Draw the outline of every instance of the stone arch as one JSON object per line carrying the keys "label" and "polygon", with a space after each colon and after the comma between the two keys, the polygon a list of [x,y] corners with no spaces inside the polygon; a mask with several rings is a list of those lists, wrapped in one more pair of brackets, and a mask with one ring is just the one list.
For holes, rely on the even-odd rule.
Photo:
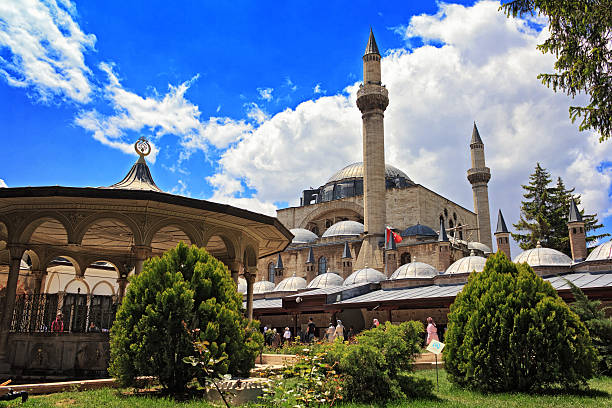
{"label": "stone arch", "polygon": [[74,269],[75,277],[81,277],[85,269],[82,260],[74,256],[68,254],[57,252],[47,257],[47,260],[43,263],[48,267],[51,262],[56,259],[61,258],[65,259],[71,263],[71,265]]}
{"label": "stone arch", "polygon": [[239,248],[238,244],[233,235],[230,231],[218,228],[208,231],[207,231],[206,235],[202,241],[202,247],[207,248],[207,250],[211,247],[213,243],[218,248],[221,240],[226,249],[226,255],[228,259],[232,260],[236,260],[238,252],[236,248]]}
{"label": "stone arch", "polygon": [[[14,234],[17,234],[17,242],[24,243],[29,243],[37,229],[47,223],[52,224],[47,227],[51,230],[56,230],[55,232],[60,242],[50,242],[56,244],[68,244],[73,236],[73,231],[69,221],[62,213],[49,211],[36,213],[29,216],[23,227],[23,228],[16,227]],[[63,238],[62,234],[58,227],[61,227],[66,238]],[[50,236],[51,234],[45,232],[45,235]],[[50,243],[48,242],[40,242],[43,243]]]}
{"label": "stone arch", "polygon": [[244,251],[243,260],[245,267],[256,267],[257,265],[257,253],[251,245],[247,245]]}
{"label": "stone arch", "polygon": [[340,211],[351,211],[355,213],[359,217],[363,217],[363,207],[358,204],[350,202],[346,202],[338,203],[332,202],[331,206],[325,206],[322,208],[315,209],[306,215],[302,220],[298,228],[306,228],[306,225],[310,222],[324,217],[328,213]]}
{"label": "stone arch", "polygon": [[114,269],[116,274],[114,277],[116,279],[120,278],[122,270],[121,271],[119,263],[105,258],[95,257],[97,258],[90,258],[84,263],[88,266],[84,268],[83,272],[83,276],[86,277],[88,276],[87,271],[88,269],[97,267],[94,264],[98,262],[105,262],[111,265]]}
{"label": "stone arch", "polygon": [[[85,295],[87,295],[91,293],[90,287],[86,280],[77,278],[74,278],[68,282],[65,286],[63,290],[66,293],[79,293]],[[82,286],[87,290],[84,294],[81,290],[81,292],[78,292],[78,289]],[[75,290],[71,291],[74,286]]]}
{"label": "stone arch", "polygon": [[[145,232],[144,241],[145,245],[155,248],[155,236],[163,230],[174,227],[178,229],[185,236],[189,239],[189,244],[193,244],[200,247],[202,246],[202,242],[201,235],[197,229],[187,222],[175,219],[164,219],[166,220],[161,220],[155,224]],[[175,235],[171,230],[169,233]],[[174,245],[175,245],[179,242],[177,241]]]}
{"label": "stone arch", "polygon": [[83,239],[92,226],[102,221],[118,221],[126,225],[131,232],[133,239],[132,245],[143,245],[144,238],[141,230],[135,221],[129,216],[116,212],[105,212],[91,215],[80,221],[75,230],[74,239],[74,243],[82,244]]}
{"label": "stone arch", "polygon": [[61,285],[59,274],[55,272],[51,272],[53,273],[50,273],[48,278],[46,282],[46,287],[44,291],[45,293],[54,294],[61,291],[60,283]]}
{"label": "stone arch", "polygon": [[105,286],[109,288],[111,293],[110,292],[110,296],[114,296],[116,293],[113,286],[107,281],[102,281],[98,282],[92,287],[91,292],[92,295],[108,295],[104,293],[96,293],[97,290],[99,292],[101,288]]}

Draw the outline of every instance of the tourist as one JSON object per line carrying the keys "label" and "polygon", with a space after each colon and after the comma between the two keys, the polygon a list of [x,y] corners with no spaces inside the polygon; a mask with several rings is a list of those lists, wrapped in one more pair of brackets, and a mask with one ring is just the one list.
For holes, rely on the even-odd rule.
{"label": "tourist", "polygon": [[436,324],[435,323],[432,317],[428,317],[427,320],[428,325],[427,326],[427,337],[426,344],[429,345],[432,340],[434,340],[439,341]]}
{"label": "tourist", "polygon": [[380,324],[377,318],[374,318],[373,321],[373,328],[378,328]]}
{"label": "tourist", "polygon": [[93,333],[99,333],[101,332],[100,328],[96,326],[96,324],[92,321],[91,320],[90,325],[88,329],[88,332]]}
{"label": "tourist", "polygon": [[348,337],[346,338],[350,341],[354,339],[355,335],[354,327],[352,326],[350,326],[348,333]]}
{"label": "tourist", "polygon": [[340,338],[341,341],[344,341],[344,327],[341,320],[337,320],[337,325],[334,334],[334,338]]}
{"label": "tourist", "polygon": [[274,348],[278,348],[280,345],[281,341],[281,337],[279,333],[278,333],[276,329],[273,329],[272,346]]}
{"label": "tourist", "polygon": [[291,332],[289,328],[290,327],[285,327],[285,330],[283,334],[283,344],[286,344],[290,342],[291,338]]}
{"label": "tourist", "polygon": [[312,317],[309,318],[307,333],[308,334],[307,339],[308,343],[312,342],[315,336],[316,328],[316,326],[314,322]]}
{"label": "tourist", "polygon": [[326,334],[325,336],[328,342],[333,342],[335,338],[335,329],[334,325],[330,323],[330,325],[326,332]]}
{"label": "tourist", "polygon": [[58,313],[55,320],[52,322],[51,327],[51,331],[54,332],[63,332],[64,328],[63,316],[62,313]]}

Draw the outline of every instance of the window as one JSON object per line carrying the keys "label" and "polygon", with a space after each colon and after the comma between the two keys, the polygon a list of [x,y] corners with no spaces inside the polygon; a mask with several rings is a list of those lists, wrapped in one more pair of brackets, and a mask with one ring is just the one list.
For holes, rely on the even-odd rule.
{"label": "window", "polygon": [[448,217],[448,212],[446,208],[444,210],[444,217]]}
{"label": "window", "polygon": [[441,214],[439,218],[441,224],[444,225],[444,216]]}
{"label": "window", "polygon": [[326,257],[323,256],[319,258],[318,263],[318,273],[319,275],[327,272],[327,261]]}
{"label": "window", "polygon": [[316,224],[312,224],[307,228],[316,235],[319,236],[319,230],[317,225]]}
{"label": "window", "polygon": [[328,228],[332,226],[333,224],[332,220],[326,219],[325,223],[325,227]]}
{"label": "window", "polygon": [[409,253],[403,253],[401,256],[401,265],[407,264],[411,262],[411,254]]}
{"label": "window", "polygon": [[273,262],[270,262],[268,265],[268,279],[270,282],[274,282],[275,270],[275,266]]}
{"label": "window", "polygon": [[453,220],[449,220],[449,229],[451,229],[451,231],[450,232],[451,236],[455,237],[455,231],[453,230],[452,229],[454,226]]}
{"label": "window", "polygon": [[457,227],[458,228],[459,238],[459,239],[463,240],[463,236],[462,225],[460,222]]}

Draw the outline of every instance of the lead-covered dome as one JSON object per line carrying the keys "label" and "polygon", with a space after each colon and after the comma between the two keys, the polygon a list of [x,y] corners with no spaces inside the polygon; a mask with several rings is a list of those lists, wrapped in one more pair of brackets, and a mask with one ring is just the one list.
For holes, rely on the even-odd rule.
{"label": "lead-covered dome", "polygon": [[312,289],[316,288],[320,288],[337,287],[342,286],[344,281],[341,276],[335,273],[331,272],[327,272],[319,275],[314,278],[306,287]]}
{"label": "lead-covered dome", "polygon": [[470,273],[474,271],[478,272],[482,272],[486,263],[486,258],[479,256],[474,255],[473,252],[468,257],[464,257],[456,261],[447,268],[446,273],[449,274]]}
{"label": "lead-covered dome", "polygon": [[308,282],[303,278],[295,276],[291,276],[282,280],[274,289],[275,292],[284,291],[295,291],[306,288]]}
{"label": "lead-covered dome", "polygon": [[570,266],[572,262],[571,258],[561,252],[554,249],[541,247],[539,241],[536,248],[530,249],[523,252],[516,256],[513,261],[515,263],[526,263],[533,267],[536,266]]}
{"label": "lead-covered dome", "polygon": [[389,280],[392,280],[408,278],[429,278],[438,275],[438,271],[432,266],[428,264],[421,262],[417,261],[402,265],[390,276]]}
{"label": "lead-covered dome", "polygon": [[612,260],[612,240],[609,241],[598,246],[594,248],[588,256],[587,255],[586,261],[607,260]]}
{"label": "lead-covered dome", "polygon": [[314,233],[306,229],[300,228],[297,228],[288,230],[294,235],[293,241],[292,239],[292,244],[304,244],[311,243],[317,240],[318,236]]}
{"label": "lead-covered dome", "polygon": [[491,248],[490,248],[485,244],[478,242],[473,241],[475,242],[469,242],[467,246],[468,250],[477,250],[483,252],[484,254],[488,254],[492,253]]}
{"label": "lead-covered dome", "polygon": [[[356,162],[345,167],[336,172],[335,174],[330,177],[326,184],[343,180],[347,179],[358,178],[364,178],[364,169],[363,162]],[[387,164],[385,167],[385,178],[388,179],[398,179],[396,178],[404,179],[411,183],[413,183],[411,179],[402,171],[393,166]]]}
{"label": "lead-covered dome", "polygon": [[426,236],[437,237],[438,235],[435,230],[425,225],[420,225],[422,224],[418,223],[409,227],[402,231],[400,235],[403,237],[418,236]]}
{"label": "lead-covered dome", "polygon": [[255,282],[253,286],[253,293],[256,294],[260,294],[269,292],[273,291],[275,287],[275,283],[266,280],[262,280],[262,281]]}
{"label": "lead-covered dome", "polygon": [[343,286],[346,286],[363,283],[377,283],[381,281],[386,280],[386,276],[382,273],[377,270],[370,268],[366,268],[356,271],[351,274],[347,278],[344,282]]}
{"label": "lead-covered dome", "polygon": [[334,224],[325,231],[322,236],[323,238],[339,236],[357,236],[364,232],[364,224],[360,223],[356,221],[349,221],[341,221]]}

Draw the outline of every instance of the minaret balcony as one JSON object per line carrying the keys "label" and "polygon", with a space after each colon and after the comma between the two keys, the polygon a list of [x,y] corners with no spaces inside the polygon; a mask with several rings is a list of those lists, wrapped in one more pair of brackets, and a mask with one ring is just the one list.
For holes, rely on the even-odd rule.
{"label": "minaret balcony", "polygon": [[478,182],[482,182],[487,183],[491,177],[490,170],[487,166],[482,168],[472,168],[467,171],[467,177],[470,183],[473,184]]}
{"label": "minaret balcony", "polygon": [[372,84],[365,84],[357,91],[357,105],[361,112],[363,113],[376,110],[380,110],[384,111],[387,107],[389,103],[388,91],[384,86]]}

